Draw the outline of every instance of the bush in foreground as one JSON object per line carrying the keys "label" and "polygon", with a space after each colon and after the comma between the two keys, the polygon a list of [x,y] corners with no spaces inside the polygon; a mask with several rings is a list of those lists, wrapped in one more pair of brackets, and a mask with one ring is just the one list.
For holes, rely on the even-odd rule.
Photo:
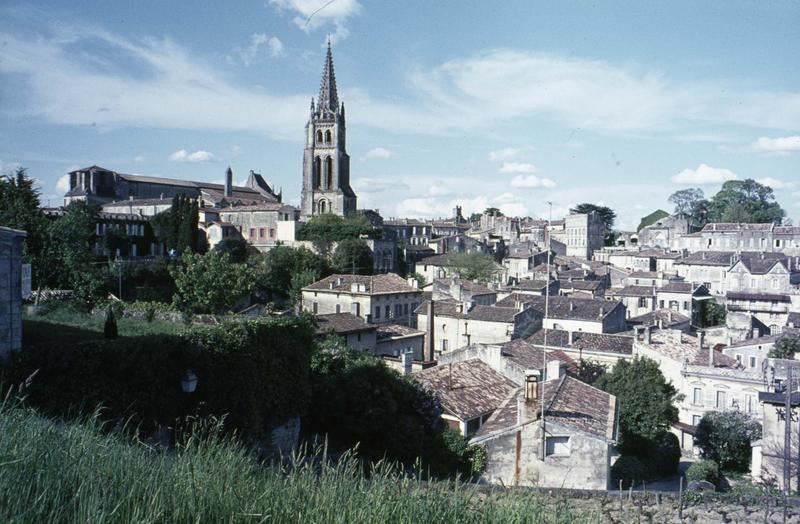
{"label": "bush in foreground", "polygon": [[723,470],[748,471],[751,455],[751,442],[761,438],[761,425],[746,414],[736,411],[726,411],[724,412],[710,412],[705,414],[697,426],[695,437],[695,442],[701,449],[703,458],[715,461]]}
{"label": "bush in foreground", "polygon": [[707,481],[716,485],[719,481],[719,467],[717,463],[711,460],[701,460],[694,463],[687,469],[685,476],[687,481]]}
{"label": "bush in foreground", "polygon": [[369,472],[364,474],[361,464],[348,455],[333,464],[319,456],[296,457],[288,468],[260,466],[241,446],[212,432],[207,437],[186,439],[172,452],[156,451],[126,437],[101,431],[94,419],[82,424],[53,423],[29,410],[0,407],[0,455],[3,459],[3,473],[0,477],[0,522],[289,522],[324,523],[383,522],[489,522],[568,523],[597,522],[600,515],[580,513],[563,504],[548,504],[541,494],[521,492],[511,497],[500,494],[479,495],[476,487],[455,482],[421,482],[384,462],[373,465]]}

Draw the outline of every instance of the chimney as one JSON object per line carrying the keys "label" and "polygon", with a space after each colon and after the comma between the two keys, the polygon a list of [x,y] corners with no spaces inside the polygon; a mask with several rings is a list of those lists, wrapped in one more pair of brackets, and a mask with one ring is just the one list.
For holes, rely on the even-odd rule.
{"label": "chimney", "polygon": [[536,402],[539,397],[539,391],[540,371],[536,369],[526,369],[524,372],[525,377],[524,388],[524,398],[525,402]]}
{"label": "chimney", "polygon": [[659,330],[662,330],[663,328],[663,318],[658,318],[657,321],[657,326]]}
{"label": "chimney", "polygon": [[419,283],[416,278],[408,278],[407,281],[409,285],[410,286],[416,289],[420,288],[419,287]]}
{"label": "chimney", "polygon": [[403,372],[404,375],[410,375],[412,371],[413,353],[412,351],[404,351],[401,355],[401,360]]}
{"label": "chimney", "polygon": [[675,344],[681,344],[682,342],[682,334],[681,330],[676,329],[672,329],[673,336],[673,340]]}
{"label": "chimney", "polygon": [[572,346],[574,340],[574,336],[573,331],[568,331],[568,345],[571,346]]}
{"label": "chimney", "polygon": [[427,327],[427,332],[425,353],[423,356],[423,360],[429,362],[434,360],[434,347],[435,349],[434,329],[435,303],[433,299],[428,304]]}
{"label": "chimney", "polygon": [[224,190],[224,196],[229,197],[231,196],[233,176],[232,170],[230,165],[226,171]]}
{"label": "chimney", "polygon": [[574,311],[575,307],[574,303],[571,301],[569,301],[569,311]]}
{"label": "chimney", "polygon": [[[546,380],[549,381],[554,380],[560,378],[564,374],[562,365],[561,361],[555,359],[546,362]],[[545,355],[545,359],[547,358]]]}
{"label": "chimney", "polygon": [[644,341],[646,344],[650,344],[652,339],[651,337],[652,331],[652,326],[646,326],[644,329]]}
{"label": "chimney", "polygon": [[599,312],[598,318],[602,318],[605,314],[605,309],[604,307],[600,307]]}

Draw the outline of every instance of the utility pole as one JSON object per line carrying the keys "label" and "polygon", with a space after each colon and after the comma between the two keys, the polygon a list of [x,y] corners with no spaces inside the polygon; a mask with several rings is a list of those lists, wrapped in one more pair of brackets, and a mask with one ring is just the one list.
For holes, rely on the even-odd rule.
{"label": "utility pole", "polygon": [[549,209],[549,214],[548,223],[546,231],[547,235],[547,242],[546,246],[547,250],[546,276],[545,299],[545,308],[543,322],[543,359],[542,363],[544,371],[541,383],[541,391],[539,396],[539,400],[541,404],[542,440],[541,458],[544,463],[546,455],[546,432],[544,390],[546,380],[552,378],[544,376],[547,370],[546,352],[547,354],[547,337],[548,331],[547,324],[549,309],[550,281],[551,234],[552,212],[552,202],[548,201]]}
{"label": "utility pole", "polygon": [[785,398],[785,407],[784,420],[785,424],[784,433],[784,454],[783,467],[784,493],[790,493],[791,471],[791,436],[792,414],[792,404],[791,400],[792,394],[792,363],[787,360],[787,376],[784,390]]}

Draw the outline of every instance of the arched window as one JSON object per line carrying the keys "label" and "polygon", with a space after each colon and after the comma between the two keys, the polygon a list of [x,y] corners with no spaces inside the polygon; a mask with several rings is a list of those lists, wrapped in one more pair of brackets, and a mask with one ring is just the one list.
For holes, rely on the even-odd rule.
{"label": "arched window", "polygon": [[318,130],[317,133],[317,141],[318,143],[322,143],[323,139],[323,135],[321,130]]}
{"label": "arched window", "polygon": [[320,188],[321,166],[321,161],[320,157],[316,157],[314,161],[313,171],[312,178],[312,188]]}
{"label": "arched window", "polygon": [[332,172],[332,160],[329,156],[326,160],[326,187],[330,189],[333,187]]}
{"label": "arched window", "polygon": [[331,143],[332,137],[330,129],[325,132],[325,142],[327,143]]}
{"label": "arched window", "polygon": [[326,203],[323,199],[319,203],[319,209],[320,213],[325,213],[327,212],[327,208]]}

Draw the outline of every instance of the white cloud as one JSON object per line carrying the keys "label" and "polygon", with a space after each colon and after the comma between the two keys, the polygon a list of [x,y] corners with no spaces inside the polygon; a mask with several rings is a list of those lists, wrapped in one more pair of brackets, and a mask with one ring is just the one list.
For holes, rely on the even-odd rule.
{"label": "white cloud", "polygon": [[429,195],[434,197],[441,196],[447,196],[453,193],[453,189],[449,187],[443,182],[441,180],[437,180],[428,187],[428,191]]}
{"label": "white cloud", "polygon": [[792,152],[800,152],[800,136],[788,136],[784,137],[771,138],[767,137],[761,137],[752,144],[752,149],[757,152],[780,154],[788,154]]}
{"label": "white cloud", "polygon": [[216,161],[219,159],[212,153],[204,150],[200,150],[190,153],[184,149],[180,149],[170,154],[168,158],[170,161],[194,163],[206,163]]}
{"label": "white cloud", "polygon": [[676,183],[690,185],[695,185],[715,184],[724,182],[728,180],[733,180],[739,178],[736,174],[727,169],[717,168],[712,167],[706,164],[701,164],[695,169],[686,169],[671,177],[671,180]]}
{"label": "white cloud", "polygon": [[68,174],[60,177],[57,181],[55,188],[56,192],[62,195],[66,193],[70,190],[70,177]]}
{"label": "white cloud", "polygon": [[370,149],[365,155],[364,158],[367,159],[377,158],[380,159],[385,159],[391,157],[394,153],[386,148],[380,147]]}
{"label": "white cloud", "polygon": [[499,150],[491,151],[488,155],[489,160],[494,161],[506,160],[514,157],[520,154],[522,150],[518,148],[508,147]]}
{"label": "white cloud", "polygon": [[387,178],[357,178],[353,180],[352,185],[353,189],[358,193],[377,193],[389,191],[400,191],[409,190],[410,188],[406,183],[393,180],[389,180]]}
{"label": "white cloud", "polygon": [[263,33],[253,33],[250,38],[250,43],[248,47],[243,49],[238,49],[238,53],[243,64],[249,67],[265,54],[268,54],[271,58],[283,55],[283,45],[280,39],[274,36],[270,37]]}
{"label": "white cloud", "polygon": [[517,175],[511,179],[511,186],[515,188],[552,188],[556,185],[554,181],[548,178],[540,178],[534,175]]}
{"label": "white cloud", "polygon": [[135,162],[143,162],[145,159],[146,158],[142,155],[138,155],[133,158],[134,163]]}
{"label": "white cloud", "polygon": [[528,163],[510,162],[503,162],[503,163],[499,170],[500,173],[532,173],[536,172],[536,167],[532,164]]}
{"label": "white cloud", "polygon": [[345,25],[348,18],[360,12],[361,4],[356,0],[269,0],[269,4],[277,7],[279,11],[287,11],[296,15],[293,20],[296,26],[305,32],[309,32],[321,27],[332,24],[336,31],[329,35],[332,43],[346,38],[349,32]]}
{"label": "white cloud", "polygon": [[755,180],[760,184],[768,186],[773,189],[786,189],[794,187],[796,183],[790,182],[785,182],[781,180],[776,179],[772,177],[766,177]]}

